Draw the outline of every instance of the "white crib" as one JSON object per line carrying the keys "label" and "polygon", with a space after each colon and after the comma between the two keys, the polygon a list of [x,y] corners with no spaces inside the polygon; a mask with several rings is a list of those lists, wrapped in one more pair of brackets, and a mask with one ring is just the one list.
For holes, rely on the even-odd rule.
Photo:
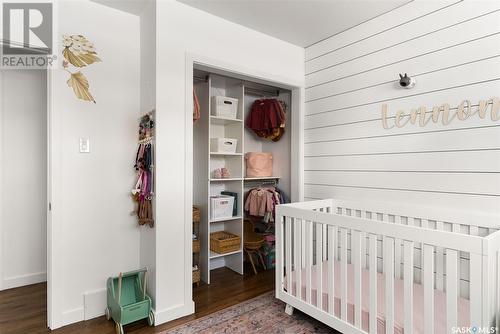
{"label": "white crib", "polygon": [[500,333],[496,328],[500,326],[500,244],[499,217],[430,208],[379,203],[355,202],[333,199],[278,205],[276,213],[276,297],[287,304],[287,313],[296,308],[343,333],[468,333]]}

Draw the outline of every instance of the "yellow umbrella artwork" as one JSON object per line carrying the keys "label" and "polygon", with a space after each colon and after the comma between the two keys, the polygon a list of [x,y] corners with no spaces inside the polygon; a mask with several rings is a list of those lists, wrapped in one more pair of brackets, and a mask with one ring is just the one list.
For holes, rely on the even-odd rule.
{"label": "yellow umbrella artwork", "polygon": [[63,35],[63,49],[62,53],[64,58],[63,65],[64,69],[71,75],[67,82],[68,86],[72,88],[76,97],[82,100],[97,103],[90,92],[90,87],[87,77],[80,71],[72,72],[68,69],[70,64],[77,68],[82,68],[101,61],[97,54],[93,43],[88,40],[82,35]]}

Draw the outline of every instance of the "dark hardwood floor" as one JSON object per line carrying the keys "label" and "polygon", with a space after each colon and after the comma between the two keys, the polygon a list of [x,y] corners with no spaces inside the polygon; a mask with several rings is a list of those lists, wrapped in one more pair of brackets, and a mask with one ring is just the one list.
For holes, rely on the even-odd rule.
{"label": "dark hardwood floor", "polygon": [[[147,334],[158,333],[195,319],[199,318],[257,296],[274,289],[274,270],[260,272],[257,276],[249,274],[242,276],[226,268],[220,268],[212,272],[213,283],[209,285],[204,284],[193,289],[193,294],[196,307],[195,314],[155,327],[148,327],[146,320],[125,326],[125,333]],[[87,321],[67,326],[51,332],[46,328],[46,284],[43,283],[4,291],[0,292],[0,334],[36,334],[43,333],[66,334],[111,334],[115,333],[114,323],[102,317]],[[252,271],[246,270],[247,274]]]}

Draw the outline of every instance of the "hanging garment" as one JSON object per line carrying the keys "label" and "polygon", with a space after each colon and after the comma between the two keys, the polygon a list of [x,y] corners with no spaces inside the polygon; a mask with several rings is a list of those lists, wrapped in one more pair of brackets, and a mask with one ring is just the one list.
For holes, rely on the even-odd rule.
{"label": "hanging garment", "polygon": [[145,143],[139,144],[136,156],[134,167],[137,171],[137,181],[132,193],[134,200],[138,202],[137,211],[138,222],[141,226],[147,224],[153,228],[154,224],[152,203],[153,187],[153,163],[154,159],[153,154],[153,144],[151,143]]}
{"label": "hanging garment", "polygon": [[139,225],[143,225],[147,224],[151,227],[155,226],[154,225],[153,212],[152,207],[152,203],[151,199],[145,199],[141,201],[139,201],[139,203],[137,213]]}
{"label": "hanging garment", "polygon": [[285,130],[286,118],[284,104],[276,99],[259,99],[254,102],[249,115],[246,121],[246,126],[254,132],[259,137],[274,141],[279,141],[283,135]]}
{"label": "hanging garment", "polygon": [[201,116],[200,106],[198,98],[196,93],[194,89],[193,90],[193,122],[196,122]]}

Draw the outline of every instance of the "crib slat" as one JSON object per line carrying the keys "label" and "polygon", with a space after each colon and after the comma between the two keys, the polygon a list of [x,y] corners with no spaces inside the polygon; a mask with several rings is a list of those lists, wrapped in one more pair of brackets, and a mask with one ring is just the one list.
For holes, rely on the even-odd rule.
{"label": "crib slat", "polygon": [[404,333],[409,334],[413,333],[413,284],[414,278],[413,274],[414,264],[414,260],[413,256],[414,252],[414,243],[411,241],[406,241],[405,239],[404,244]]}
{"label": "crib slat", "polygon": [[469,273],[470,271],[470,324],[481,324],[481,295],[482,291],[481,286],[482,283],[481,276],[482,269],[481,264],[482,259],[481,255],[470,253],[470,263],[469,261],[470,268]]}
{"label": "crib slat", "polygon": [[334,250],[336,246],[336,241],[334,237],[334,226],[328,226],[328,312],[334,316],[334,299],[335,295],[334,294],[335,264],[335,260],[334,256],[335,252]]}
{"label": "crib slat", "polygon": [[[324,261],[326,260],[327,248],[327,244],[325,241],[322,245],[323,249],[322,250],[322,261]],[[321,224],[323,236],[326,238],[327,232],[327,225],[325,224]],[[326,213],[328,209],[329,208],[322,208],[321,207],[320,212]]]}
{"label": "crib slat", "polygon": [[312,246],[313,248],[312,237],[312,222],[307,221],[305,222],[306,228],[306,245],[305,249],[306,257],[305,255],[306,269],[306,283],[305,281],[306,289],[306,299],[307,303],[311,304],[312,302],[311,298],[312,292],[312,277],[311,272],[313,257]]}
{"label": "crib slat", "polygon": [[306,256],[306,228],[307,222],[302,220],[301,221],[301,234],[302,238],[301,243],[301,262],[303,267],[305,266]]}
{"label": "crib slat", "polygon": [[[327,255],[327,245],[326,241],[324,243],[323,241],[323,246],[322,255],[323,253],[322,261],[326,261]],[[326,238],[327,232],[327,226],[326,224],[322,224],[322,233],[325,238]]]}
{"label": "crib slat", "polygon": [[[395,240],[395,277],[399,279],[401,279],[401,273],[402,253],[402,240],[397,238]],[[397,216],[396,215],[394,224],[401,224],[401,216]]]}
{"label": "crib slat", "polygon": [[286,217],[285,222],[285,264],[287,288],[287,292],[291,295],[293,294],[292,287],[292,230],[292,220],[295,218],[290,217]]}
{"label": "crib slat", "polygon": [[341,239],[341,319],[347,322],[347,229],[342,228],[340,231]]}
{"label": "crib slat", "polygon": [[339,246],[340,248],[339,239],[339,234],[338,227],[334,226],[334,237],[336,246],[334,250],[335,254],[334,255],[336,260],[339,261],[340,261],[340,257]]}
{"label": "crib slat", "polygon": [[302,271],[301,256],[301,220],[296,218],[294,221],[294,242],[293,246],[294,258],[294,263],[293,267],[295,274],[296,289],[295,296],[301,300],[302,298],[302,288],[301,275]]}
{"label": "crib slat", "polygon": [[370,304],[369,313],[369,334],[377,333],[377,269],[377,235],[373,234],[369,234],[369,288],[370,299],[369,306]]}
{"label": "crib slat", "polygon": [[434,333],[434,247],[431,245],[424,244],[423,248],[424,280],[423,278],[424,290],[424,332],[430,334]]}
{"label": "crib slat", "polygon": [[366,240],[361,238],[361,231],[352,231],[352,243],[351,260],[353,264],[354,270],[354,325],[358,328],[362,328],[361,320],[362,318],[362,280],[361,276],[362,270],[362,262],[361,260],[363,256],[366,257],[366,254],[363,254],[361,248],[361,243]]}
{"label": "crib slat", "polygon": [[367,239],[365,231],[360,233],[361,239],[361,241],[360,248],[362,256],[361,259],[361,265],[363,269],[366,269],[367,267]]}
{"label": "crib slat", "polygon": [[322,227],[323,224],[316,223],[316,280],[316,290],[317,294],[316,299],[316,306],[321,309],[323,309],[322,296],[322,290],[323,292],[322,283],[323,285],[322,278],[322,270],[323,260],[322,262],[323,256],[322,252],[323,250],[323,241],[322,234],[323,230]]}
{"label": "crib slat", "polygon": [[450,333],[453,327],[457,327],[458,315],[458,310],[457,306],[458,298],[458,271],[457,267],[458,259],[457,250],[446,249],[446,315],[446,319],[447,329]]}
{"label": "crib slat", "polygon": [[[436,289],[442,291],[443,291],[444,287],[444,249],[441,247],[436,247]],[[444,228],[444,223],[437,220],[436,225],[436,229],[442,231]]]}
{"label": "crib slat", "polygon": [[394,239],[386,237],[384,237],[384,254],[383,258],[384,264],[385,279],[386,287],[385,286],[386,299],[385,303],[386,309],[385,313],[386,315],[386,334],[393,334],[394,332],[394,291]]}
{"label": "crib slat", "polygon": [[284,273],[283,269],[284,265],[283,260],[283,254],[284,246],[282,240],[283,236],[284,216],[277,213],[276,218],[276,284],[276,293],[282,293],[284,289]]}

